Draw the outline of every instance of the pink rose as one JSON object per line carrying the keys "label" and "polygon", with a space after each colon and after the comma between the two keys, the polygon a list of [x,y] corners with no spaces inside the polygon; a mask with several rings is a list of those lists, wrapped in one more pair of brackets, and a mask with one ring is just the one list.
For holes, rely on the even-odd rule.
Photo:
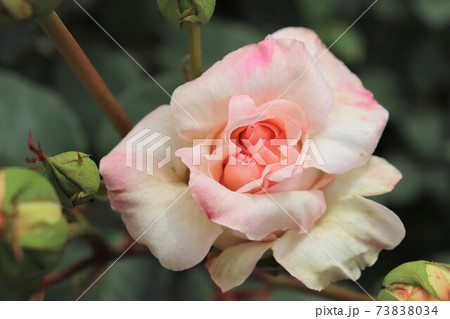
{"label": "pink rose", "polygon": [[[390,192],[401,178],[400,172],[384,160],[372,155],[388,119],[388,113],[361,84],[360,80],[328,51],[314,32],[303,28],[285,28],[273,34],[260,43],[246,46],[228,55],[195,80],[187,83],[175,90],[170,106],[162,106],[146,116],[120,144],[102,160],[100,167],[113,208],[120,212],[131,236],[147,246],[166,268],[180,270],[192,267],[202,261],[213,246],[222,252],[210,256],[207,266],[213,280],[225,291],[244,282],[260,259],[271,256],[291,274],[312,289],[322,289],[334,280],[359,277],[361,269],[374,264],[381,249],[392,249],[403,239],[405,231],[399,218],[387,208],[363,197]],[[172,160],[152,176],[126,166],[127,150],[125,142],[146,128],[171,137]],[[155,164],[166,158],[166,149],[161,147],[153,155]],[[130,149],[128,155],[136,156],[136,149]]]}

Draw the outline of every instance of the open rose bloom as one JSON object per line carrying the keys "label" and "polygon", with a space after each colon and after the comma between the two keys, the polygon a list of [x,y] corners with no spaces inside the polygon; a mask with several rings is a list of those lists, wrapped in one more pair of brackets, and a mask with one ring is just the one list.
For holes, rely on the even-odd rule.
{"label": "open rose bloom", "polygon": [[[120,213],[131,235],[139,242],[147,246],[166,268],[174,270],[187,269],[201,262],[214,246],[206,265],[214,282],[225,291],[243,283],[260,259],[272,257],[293,276],[310,288],[320,290],[333,281],[347,278],[358,279],[361,269],[374,264],[381,249],[393,249],[403,239],[405,232],[400,219],[387,208],[364,197],[390,192],[401,178],[400,172],[383,159],[372,155],[388,119],[388,113],[361,84],[360,80],[329,52],[314,32],[303,28],[286,28],[273,34],[260,43],[246,46],[228,55],[209,69],[199,78],[181,86],[174,92],[170,106],[164,105],[147,115],[119,145],[101,161],[100,171],[105,181],[113,208]],[[126,166],[127,156],[136,157],[137,150],[126,143],[145,129],[159,132],[172,138],[163,146],[149,151],[155,164],[163,161],[170,146],[171,160],[151,175]]]}

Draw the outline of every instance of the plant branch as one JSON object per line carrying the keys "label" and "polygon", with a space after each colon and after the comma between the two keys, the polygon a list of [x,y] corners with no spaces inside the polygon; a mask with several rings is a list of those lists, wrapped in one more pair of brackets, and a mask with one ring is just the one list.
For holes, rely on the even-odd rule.
{"label": "plant branch", "polygon": [[265,273],[259,271],[255,271],[254,274],[258,277],[262,278],[265,282],[273,287],[291,289],[296,290],[325,298],[330,300],[339,301],[373,301],[370,297],[364,294],[340,287],[331,285],[321,291],[312,290],[307,287],[295,278],[285,275],[280,275],[276,277],[273,277]]}
{"label": "plant branch", "polygon": [[105,84],[92,64],[64,24],[54,11],[48,15],[37,19],[37,21],[44,32],[51,40],[79,79],[83,84],[91,96],[119,133],[124,136],[130,131],[133,125],[124,112],[110,91]]}
{"label": "plant branch", "polygon": [[[120,249],[112,250],[114,249],[109,249],[101,254],[96,254],[86,259],[72,265],[64,269],[54,273],[52,273],[44,277],[42,286],[42,290],[46,290],[53,285],[66,279],[76,274],[77,273],[95,265],[102,264],[109,262],[110,260],[114,260],[120,257],[125,249],[129,247],[120,247]],[[138,246],[133,246],[122,258],[130,257],[140,255],[149,255],[148,249],[144,247]]]}
{"label": "plant branch", "polygon": [[188,29],[189,37],[190,50],[191,64],[191,71],[192,79],[196,79],[203,73],[202,60],[201,40],[200,27],[198,26],[193,26]]}

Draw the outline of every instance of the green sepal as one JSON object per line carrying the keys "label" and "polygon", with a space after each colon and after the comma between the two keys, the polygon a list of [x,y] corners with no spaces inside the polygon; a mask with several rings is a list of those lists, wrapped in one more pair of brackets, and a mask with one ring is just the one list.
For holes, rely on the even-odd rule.
{"label": "green sepal", "polygon": [[216,1],[214,0],[157,0],[158,6],[162,14],[170,24],[177,28],[187,28],[204,25],[209,22],[214,12]]}
{"label": "green sepal", "polygon": [[52,157],[48,157],[44,163],[46,169],[45,172],[46,177],[51,181],[55,188],[63,206],[67,208],[72,208],[83,204],[89,201],[98,192],[100,184],[100,177],[97,166],[94,161],[91,160],[87,154],[79,152],[66,152]]}

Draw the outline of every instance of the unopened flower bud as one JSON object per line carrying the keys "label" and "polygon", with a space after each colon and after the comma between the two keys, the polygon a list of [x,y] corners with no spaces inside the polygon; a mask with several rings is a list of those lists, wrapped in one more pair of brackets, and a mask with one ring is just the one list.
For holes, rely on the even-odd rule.
{"label": "unopened flower bud", "polygon": [[0,171],[0,217],[2,230],[0,236],[0,287],[17,288],[24,288],[33,286],[38,284],[43,276],[58,263],[68,238],[68,224],[62,213],[61,207],[56,193],[49,181],[38,173],[27,169],[10,167]]}
{"label": "unopened flower bud", "polygon": [[53,11],[58,4],[59,4],[60,0],[0,0],[0,24],[5,24],[24,19],[28,18],[32,16],[39,17],[46,15]]}
{"label": "unopened flower bud", "polygon": [[215,7],[216,0],[157,0],[158,6],[162,14],[168,21],[172,25],[177,28],[189,28],[193,26],[200,26],[208,23],[213,14]]}
{"label": "unopened flower bud", "polygon": [[378,300],[385,301],[399,300],[404,301],[425,301],[450,300],[450,265],[436,263],[425,261],[416,261],[403,264],[390,272],[385,278],[383,282],[383,288],[378,296]]}
{"label": "unopened flower bud", "polygon": [[54,186],[64,207],[69,208],[83,204],[90,200],[99,191],[100,181],[100,176],[95,162],[91,160],[87,154],[79,152],[67,152],[51,157],[47,157],[44,163],[46,170],[46,175]]}

